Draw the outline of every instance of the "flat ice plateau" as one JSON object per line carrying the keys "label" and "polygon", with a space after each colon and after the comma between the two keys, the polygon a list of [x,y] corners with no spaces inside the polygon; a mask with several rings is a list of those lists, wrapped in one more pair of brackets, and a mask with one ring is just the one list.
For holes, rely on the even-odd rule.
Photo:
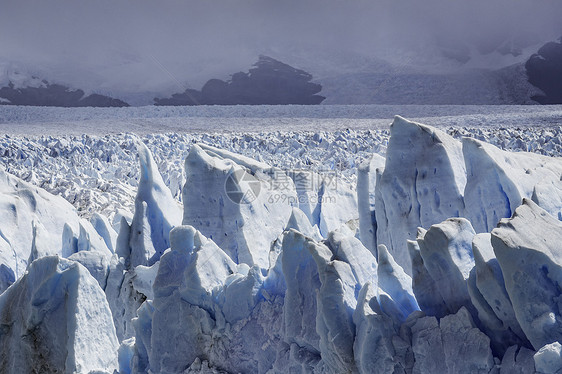
{"label": "flat ice plateau", "polygon": [[241,107],[82,109],[0,107],[0,239],[0,368],[7,373],[562,373],[562,107],[457,107],[327,106],[323,107]]}

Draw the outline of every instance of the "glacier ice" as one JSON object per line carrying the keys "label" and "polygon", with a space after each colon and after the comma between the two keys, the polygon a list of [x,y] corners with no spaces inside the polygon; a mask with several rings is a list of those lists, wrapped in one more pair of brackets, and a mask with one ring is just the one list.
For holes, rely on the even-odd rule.
{"label": "glacier ice", "polygon": [[[137,372],[181,372],[203,358],[213,368],[228,368],[244,372],[264,372],[272,366],[276,356],[275,335],[281,327],[270,324],[280,323],[279,315],[282,304],[273,300],[265,303],[260,295],[261,270],[256,267],[250,269],[244,264],[238,266],[212,241],[204,237],[191,226],[178,226],[172,230],[170,237],[172,248],[162,256],[154,286],[154,300],[144,302],[138,311],[138,316],[133,322],[136,332],[135,339],[137,347],[135,362]],[[261,346],[266,354],[254,357],[250,353]],[[267,344],[275,344],[268,349]]]}
{"label": "glacier ice", "polygon": [[336,229],[328,235],[327,244],[332,252],[332,258],[349,264],[355,278],[359,287],[356,291],[356,297],[361,286],[368,282],[375,286],[378,284],[377,276],[377,260],[373,255],[363,244],[363,243],[354,236]]}
{"label": "glacier ice", "polygon": [[[412,349],[416,358],[413,369],[417,373],[443,373],[447,372],[442,336],[439,327],[438,320],[434,317],[424,317],[417,319],[411,328],[412,338]],[[434,357],[440,357],[441,359],[435,361]]]}
{"label": "glacier ice", "polygon": [[510,153],[477,139],[465,137],[461,142],[432,127],[405,120],[397,116],[392,125],[385,167],[379,178],[375,192],[375,213],[377,225],[377,243],[386,245],[399,264],[411,275],[411,269],[406,244],[402,238],[414,239],[417,227],[425,228],[451,217],[466,217],[473,225],[477,233],[490,232],[501,218],[510,217],[523,198],[532,198],[556,217],[560,217],[562,188],[560,178],[562,171],[562,161],[558,158],[523,152]]}
{"label": "glacier ice", "polygon": [[412,281],[410,276],[406,274],[402,268],[394,260],[385,246],[381,244],[378,248],[378,259],[377,272],[379,289],[383,291],[378,297],[381,308],[386,315],[395,316],[401,323],[413,312],[420,309],[414,295],[412,288]]}
{"label": "glacier ice", "polygon": [[358,296],[357,306],[353,315],[353,321],[356,327],[356,337],[353,345],[355,364],[360,373],[388,373],[393,372],[395,365],[395,350],[392,341],[395,332],[392,319],[385,315],[372,309],[370,305],[371,300],[376,301],[376,295],[370,283],[365,283]]}
{"label": "glacier ice", "polygon": [[534,358],[533,359],[534,352],[531,350],[524,347],[519,347],[515,345],[508,348],[502,358],[500,370],[500,374],[520,374],[533,373],[535,369]]}
{"label": "glacier ice", "polygon": [[386,245],[396,261],[408,274],[412,273],[410,260],[405,239],[415,239],[418,227],[427,228],[448,218],[460,216],[464,209],[463,193],[466,182],[466,175],[462,150],[460,142],[440,130],[424,125],[408,121],[396,115],[391,127],[391,135],[388,146],[385,167],[376,185],[380,193],[376,194],[375,211],[377,226],[377,243]]}
{"label": "glacier ice", "polygon": [[132,285],[135,290],[139,293],[145,296],[149,299],[154,299],[153,289],[153,285],[158,271],[160,262],[159,261],[149,267],[141,265],[136,266],[133,271],[135,276],[131,278]]}
{"label": "glacier ice", "polygon": [[102,289],[106,289],[107,278],[109,274],[110,264],[110,258],[99,253],[94,251],[89,251],[83,250],[75,253],[68,257],[69,260],[72,260],[77,262],[84,266],[96,280]]}
{"label": "glacier ice", "polygon": [[[206,239],[191,226],[177,226],[170,236],[172,249],[162,256],[153,288],[154,292],[154,299],[151,305],[153,309],[150,322],[150,334],[146,339],[143,335],[148,332],[144,329],[136,329],[136,341],[150,341],[151,349],[146,351],[150,369],[154,372],[181,372],[198,357],[204,356],[212,343],[211,331],[215,323],[209,312],[213,312],[213,289],[225,281],[227,276],[231,274],[235,265],[212,241]],[[201,275],[208,276],[201,280]],[[173,346],[167,343],[173,341]],[[139,324],[141,318],[139,313]]]}
{"label": "glacier ice", "polygon": [[91,223],[96,231],[101,237],[110,251],[113,252],[115,251],[117,236],[117,232],[113,228],[106,217],[98,213],[94,213],[90,220]]}
{"label": "glacier ice", "polygon": [[[13,273],[15,280],[23,275],[30,259],[35,259],[43,255],[52,254],[69,255],[81,249],[97,251],[111,257],[111,253],[92,225],[87,221],[79,217],[74,207],[62,198],[51,194],[42,189],[0,170],[0,211],[4,212],[2,224],[0,231],[0,262],[3,266],[3,274]],[[63,235],[65,231],[70,233],[71,247],[65,254]],[[6,280],[11,278],[2,277]]]}
{"label": "glacier ice", "polygon": [[237,266],[213,241],[206,238],[190,226],[179,226],[170,232],[171,250],[161,260],[153,287],[156,300],[172,295],[177,290],[181,295],[181,299],[193,304],[211,310],[212,306],[213,289],[226,282],[227,277],[237,271]]}
{"label": "glacier ice", "polygon": [[360,236],[363,243],[372,253],[376,253],[376,234],[377,228],[375,210],[375,195],[377,179],[377,174],[382,173],[385,163],[385,158],[377,154],[373,154],[370,159],[365,161],[357,167],[357,193],[359,220]]}
{"label": "glacier ice", "polygon": [[292,207],[297,205],[296,191],[292,180],[282,171],[256,161],[210,147],[203,148],[195,144],[191,149],[185,161],[186,181],[183,191],[183,201],[184,207],[183,224],[192,226],[201,231],[203,235],[213,240],[236,262],[268,268],[268,250],[273,242],[285,227],[292,212]]}
{"label": "glacier ice", "polygon": [[135,344],[135,338],[129,338],[121,343],[118,350],[119,374],[131,374],[132,362],[134,356]]}
{"label": "glacier ice", "polygon": [[472,247],[475,261],[475,265],[470,275],[469,284],[469,293],[473,304],[477,310],[479,319],[483,326],[484,330],[491,339],[493,348],[501,353],[513,346],[531,346],[520,326],[505,286],[502,270],[494,252],[491,242],[491,237],[489,233],[475,235],[472,242]]}
{"label": "glacier ice", "polygon": [[283,238],[282,255],[282,267],[287,289],[285,295],[283,308],[284,312],[283,317],[284,322],[285,338],[288,343],[294,343],[299,347],[305,348],[312,354],[319,356],[319,337],[316,330],[317,292],[321,285],[317,267],[311,254],[306,247],[310,240],[300,233],[294,230],[289,230]]}
{"label": "glacier ice", "polygon": [[554,178],[551,180],[542,180],[534,186],[531,198],[535,203],[560,220],[562,220],[562,181]]}
{"label": "glacier ice", "polygon": [[496,256],[502,271],[506,289],[512,303],[515,315],[524,333],[535,349],[562,339],[562,314],[559,304],[559,299],[561,294],[560,287],[562,283],[562,254],[559,249],[562,241],[562,223],[552,216],[529,199],[523,199],[523,203],[515,211],[512,217],[508,219],[502,219],[497,227],[491,232],[491,242]]}
{"label": "glacier ice", "polygon": [[533,357],[534,359],[536,372],[539,374],[554,373],[562,373],[562,345],[557,341],[550,344],[545,345],[538,350]]}
{"label": "glacier ice", "polygon": [[[324,170],[328,167],[337,166],[341,178],[354,184],[356,166],[374,152],[384,156],[389,136],[388,123],[394,114],[393,106],[317,107],[232,107],[150,108],[132,108],[128,111],[107,111],[91,108],[76,109],[3,106],[1,116],[6,123],[2,125],[5,132],[0,141],[0,163],[13,175],[63,197],[75,206],[81,216],[88,218],[95,212],[102,213],[112,221],[116,210],[132,211],[139,177],[137,145],[139,138],[150,147],[164,181],[177,199],[183,184],[182,165],[191,143],[201,142],[251,157],[283,169]],[[438,127],[458,139],[464,136],[474,137],[510,151],[528,151],[558,157],[562,150],[562,133],[558,125],[556,108],[546,106],[529,108],[513,106],[446,107],[448,113],[454,112],[456,117],[441,118],[435,116],[435,108],[416,106],[399,108],[411,118],[424,118],[421,122]],[[130,131],[140,131],[139,136],[129,133],[117,133],[124,122],[115,122],[115,116],[129,120]],[[137,115],[146,118],[159,117],[139,124]],[[537,116],[543,116],[540,127],[534,126]],[[186,126],[206,131],[185,132]],[[236,123],[217,116],[237,117]],[[179,113],[189,117],[188,123],[178,117]],[[62,124],[66,121],[72,121],[72,130]],[[207,133],[213,126],[222,133]],[[467,113],[487,113],[477,118]],[[28,123],[31,116],[41,123]],[[270,118],[279,113],[285,118]],[[325,118],[326,113],[338,118]],[[259,122],[259,126],[250,125],[254,121]],[[346,113],[354,118],[343,118]],[[250,128],[251,132],[239,133]],[[18,125],[25,120],[25,126]]]}
{"label": "glacier ice", "polygon": [[323,370],[330,372],[342,372],[352,370],[354,366],[353,344],[355,333],[355,326],[352,320],[352,313],[356,306],[355,290],[356,286],[356,280],[348,263],[336,260],[330,260],[333,253],[324,245],[308,241],[305,249],[310,252],[316,264],[321,285],[316,295],[317,300],[316,331],[319,336],[319,347],[322,360]]}
{"label": "glacier ice", "polygon": [[41,257],[57,254],[57,251],[49,247],[47,237],[48,239],[49,234],[44,226],[38,221],[33,220],[32,223],[32,236],[31,251],[27,263],[30,264],[35,260]]}
{"label": "glacier ice", "polygon": [[[82,324],[78,339],[57,347],[82,346],[78,372],[168,373],[284,373],[288,372],[357,373],[502,373],[555,372],[560,366],[559,258],[561,195],[559,159],[500,150],[479,140],[457,140],[441,131],[397,117],[392,125],[386,159],[375,154],[360,165],[352,150],[382,151],[352,132],[341,131],[336,135],[297,135],[290,141],[282,133],[262,140],[259,135],[150,135],[143,145],[136,136],[124,135],[123,149],[116,142],[101,152],[88,176],[105,179],[101,158],[119,155],[137,163],[138,171],[112,170],[135,188],[121,190],[121,198],[135,202],[109,214],[107,202],[92,203],[105,214],[77,212],[72,206],[34,186],[41,170],[35,170],[26,183],[6,173],[2,210],[8,218],[13,201],[23,218],[21,226],[9,220],[0,227],[0,288],[7,289],[0,297],[0,318],[10,318],[18,323],[3,324],[4,332],[29,322],[36,306],[62,303],[60,289],[79,290],[77,313],[94,317],[95,329]],[[342,173],[335,190],[326,180],[310,190],[299,187],[301,177],[282,168],[296,168],[307,177],[322,180],[322,157],[328,167]],[[86,154],[76,140],[61,140],[60,144],[46,138],[45,144],[66,155]],[[474,131],[474,136],[501,144],[515,132]],[[67,321],[66,314],[57,314],[42,320],[38,328],[57,335],[51,321]],[[7,358],[22,360],[30,352],[5,345]],[[82,205],[89,185],[68,186]],[[182,182],[180,152],[185,158],[186,177],[180,204],[177,198]],[[95,138],[81,138],[84,147],[98,147]],[[0,337],[14,343],[21,336],[11,332]],[[31,302],[24,290],[39,289]],[[249,181],[259,183],[259,190],[247,189]],[[56,362],[64,354],[49,348]],[[129,157],[127,152],[136,152],[141,162]],[[14,256],[12,242],[22,243]],[[465,131],[447,130],[457,138]],[[42,364],[40,358],[21,365]],[[235,194],[258,191],[257,196]],[[33,198],[41,209],[33,210]]]}
{"label": "glacier ice", "polygon": [[[0,172],[2,185],[1,190],[4,207],[11,214],[6,215],[1,229],[4,248],[2,256],[10,255],[3,262],[0,268],[2,272],[2,280],[1,284],[4,289],[24,274],[27,265],[45,256],[56,255],[67,257],[80,263],[88,269],[98,282],[100,287],[104,288],[109,269],[109,260],[113,252],[91,223],[79,217],[75,209],[67,202],[59,197],[54,196],[43,190],[11,176],[4,172]],[[103,219],[100,215],[97,219]]]}
{"label": "glacier ice", "polygon": [[154,161],[151,153],[143,143],[138,143],[138,149],[141,172],[135,204],[135,212],[131,225],[130,243],[131,249],[131,266],[151,265],[158,260],[164,251],[170,247],[168,234],[173,227],[180,224],[182,214],[179,205],[173,198],[169,189],[164,183]]}
{"label": "glacier ice", "polygon": [[[420,248],[418,242],[413,240],[408,240],[407,244],[410,255],[412,266],[412,289],[419,307],[428,315],[440,318],[448,314],[448,308],[443,299],[438,289],[439,285],[431,276],[428,270],[424,265],[424,262],[420,252]],[[418,233],[418,237],[423,237],[425,231],[421,228]]]}
{"label": "glacier ice", "polygon": [[117,355],[118,343],[109,307],[104,294],[98,283],[83,266],[76,262],[59,258],[58,256],[47,256],[35,260],[29,267],[26,273],[0,296],[0,317],[4,332],[0,336],[4,371],[8,373],[41,372],[88,373],[95,370],[111,372],[117,368]]}
{"label": "glacier ice", "polygon": [[[357,196],[355,191],[343,181],[331,182],[327,182],[323,181],[318,192],[318,205],[317,207],[319,220],[318,224],[321,234],[325,237],[332,231],[337,229],[346,222],[358,219]],[[338,178],[335,174],[332,178]]]}
{"label": "glacier ice", "polygon": [[495,364],[490,346],[489,338],[476,327],[469,312],[463,307],[455,314],[449,315],[442,318],[439,323],[443,344],[445,360],[448,372],[453,373],[489,373]]}
{"label": "glacier ice", "polygon": [[170,191],[163,181],[154,161],[151,153],[144,144],[138,143],[137,147],[139,154],[139,161],[141,172],[135,202],[135,212],[129,224],[125,212],[119,214],[114,217],[119,220],[119,233],[115,236],[112,229],[104,218],[100,218],[94,215],[91,220],[95,223],[96,230],[100,231],[105,241],[111,243],[115,249],[115,253],[109,261],[104,289],[112,312],[117,335],[120,341],[131,338],[135,335],[132,321],[137,315],[137,310],[147,298],[153,298],[153,286],[159,266],[160,257],[170,246],[170,238],[169,233],[172,228],[181,224],[181,209],[179,205],[173,198]]}
{"label": "glacier ice", "polygon": [[142,289],[137,289],[138,282],[135,282],[137,268],[130,269],[126,264],[124,258],[120,258],[116,255],[110,259],[109,269],[106,281],[105,292],[108,303],[112,313],[114,324],[119,342],[134,336],[134,325],[132,321],[136,316],[137,310],[148,296],[142,293],[143,288],[145,281],[141,285]]}
{"label": "glacier ice", "polygon": [[[561,202],[560,178],[562,171],[562,160],[524,152],[509,153],[487,143],[475,139],[463,138],[463,152],[468,176],[464,196],[466,207],[465,216],[473,223],[477,232],[488,232],[493,229],[501,218],[510,217],[521,202],[523,198],[530,198],[534,195],[539,203],[545,204],[549,209],[551,213],[558,213],[562,207]],[[544,192],[545,188],[552,194],[545,199]],[[534,191],[537,184],[538,190]]]}
{"label": "glacier ice", "polygon": [[473,307],[468,290],[467,281],[471,270],[474,265],[474,260],[472,252],[472,241],[475,233],[469,221],[463,218],[450,218],[441,223],[433,225],[425,232],[421,232],[422,236],[418,236],[417,240],[424,266],[436,285],[437,290],[447,307],[448,313],[456,313],[461,307],[465,307],[474,315]]}
{"label": "glacier ice", "polygon": [[322,238],[319,230],[317,225],[312,226],[311,222],[305,213],[300,209],[296,207],[293,207],[291,215],[289,219],[285,228],[286,230],[293,229],[302,233],[303,234],[316,240],[321,240]]}
{"label": "glacier ice", "polygon": [[423,317],[418,319],[412,327],[412,347],[415,357],[413,373],[490,373],[494,366],[494,361],[488,337],[476,327],[469,312],[463,306],[458,312],[444,317],[439,321],[434,317]]}

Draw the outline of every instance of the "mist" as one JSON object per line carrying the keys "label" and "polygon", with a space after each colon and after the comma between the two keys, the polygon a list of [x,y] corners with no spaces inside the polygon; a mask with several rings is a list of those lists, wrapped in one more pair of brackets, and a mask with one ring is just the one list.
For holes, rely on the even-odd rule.
{"label": "mist", "polygon": [[436,48],[441,44],[484,48],[508,39],[520,42],[523,47],[537,47],[546,41],[562,37],[562,3],[558,0],[473,0],[469,1],[451,0],[401,1],[391,0],[352,1],[334,0],[265,0],[109,1],[3,1],[0,5],[0,62],[17,64],[46,79],[98,92],[130,96],[146,93],[166,94],[200,87],[208,79],[214,77],[225,79],[235,71],[247,71],[260,54],[267,54],[311,71],[316,78],[349,64],[348,59],[364,58],[430,70],[439,56]]}

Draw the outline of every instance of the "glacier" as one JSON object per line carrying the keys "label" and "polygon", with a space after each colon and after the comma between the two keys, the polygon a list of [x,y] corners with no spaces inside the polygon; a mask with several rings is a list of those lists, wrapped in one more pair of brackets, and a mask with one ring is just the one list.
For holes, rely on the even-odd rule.
{"label": "glacier", "polygon": [[377,225],[377,243],[386,245],[401,266],[411,275],[411,266],[405,240],[415,238],[418,227],[427,227],[451,217],[460,216],[465,207],[462,195],[466,182],[466,175],[460,142],[440,130],[397,117],[392,124],[384,169],[376,185],[379,193],[375,195],[375,210]]}
{"label": "glacier", "polygon": [[[89,185],[74,186],[63,199],[38,186],[40,170],[26,180],[0,170],[0,209],[5,217],[0,228],[0,272],[1,366],[5,372],[130,373],[555,373],[562,371],[562,311],[559,306],[562,269],[562,158],[509,150],[497,131],[466,138],[462,129],[448,132],[397,116],[386,135],[377,139],[383,146],[350,149],[358,135],[352,132],[301,134],[274,147],[256,135],[220,137],[211,135],[173,138],[180,152],[172,155],[170,136],[156,135],[147,140],[135,135],[123,135],[123,149],[117,142],[111,145],[130,160],[131,171],[112,169],[115,177],[131,176],[126,183],[105,184],[105,195],[122,194],[91,210],[78,210],[67,200],[72,192],[81,205]],[[98,178],[109,175],[97,158]],[[322,157],[335,168],[323,169]],[[98,144],[91,138],[83,138],[84,144]],[[106,196],[97,190],[89,198]],[[112,150],[99,156],[113,158]],[[349,156],[358,151],[363,159]],[[309,165],[297,162],[308,157]]]}
{"label": "glacier", "polygon": [[112,253],[101,236],[90,222],[79,216],[75,208],[63,198],[51,194],[0,169],[0,181],[1,209],[4,214],[3,224],[0,230],[0,241],[2,248],[0,252],[2,275],[2,291],[25,273],[29,258],[33,260],[40,256],[53,255],[69,256],[79,250],[86,250],[94,252],[101,257],[107,258],[111,257]]}
{"label": "glacier", "polygon": [[0,317],[2,321],[3,331],[0,339],[2,343],[2,370],[9,373],[28,372],[45,372],[84,373],[99,372],[112,373],[117,367],[117,350],[119,346],[112,319],[111,311],[103,291],[87,269],[75,261],[62,259],[57,256],[44,256],[31,263],[25,274],[0,295]]}

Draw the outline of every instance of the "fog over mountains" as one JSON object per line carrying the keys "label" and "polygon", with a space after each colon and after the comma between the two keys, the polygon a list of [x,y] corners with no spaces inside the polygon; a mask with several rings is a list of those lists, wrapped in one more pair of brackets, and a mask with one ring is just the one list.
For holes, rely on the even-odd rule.
{"label": "fog over mountains", "polygon": [[[5,1],[0,4],[0,84],[7,85],[7,71],[15,71],[69,87],[121,99],[133,105],[152,104],[153,97],[167,97],[187,89],[199,90],[211,77],[227,81],[232,73],[248,71],[259,55],[266,55],[312,74],[315,82],[322,84],[326,103],[400,102],[419,101],[416,96],[400,89],[409,82],[425,87],[428,94],[417,92],[418,96],[431,98],[430,92],[443,91],[448,94],[429,100],[435,103],[443,103],[443,97],[453,97],[456,103],[463,101],[482,103],[523,102],[523,98],[505,99],[500,86],[523,84],[494,76],[493,89],[485,87],[491,79],[485,74],[523,63],[546,42],[558,39],[562,34],[562,3],[554,0],[536,1],[481,0],[466,2],[438,0],[401,3],[388,0],[342,2],[333,0],[280,1],[266,0],[202,1],[124,1],[74,2],[66,0],[48,2],[26,1]],[[518,87],[516,92],[526,92],[529,87]],[[428,88],[428,83],[443,81],[436,86]]]}

